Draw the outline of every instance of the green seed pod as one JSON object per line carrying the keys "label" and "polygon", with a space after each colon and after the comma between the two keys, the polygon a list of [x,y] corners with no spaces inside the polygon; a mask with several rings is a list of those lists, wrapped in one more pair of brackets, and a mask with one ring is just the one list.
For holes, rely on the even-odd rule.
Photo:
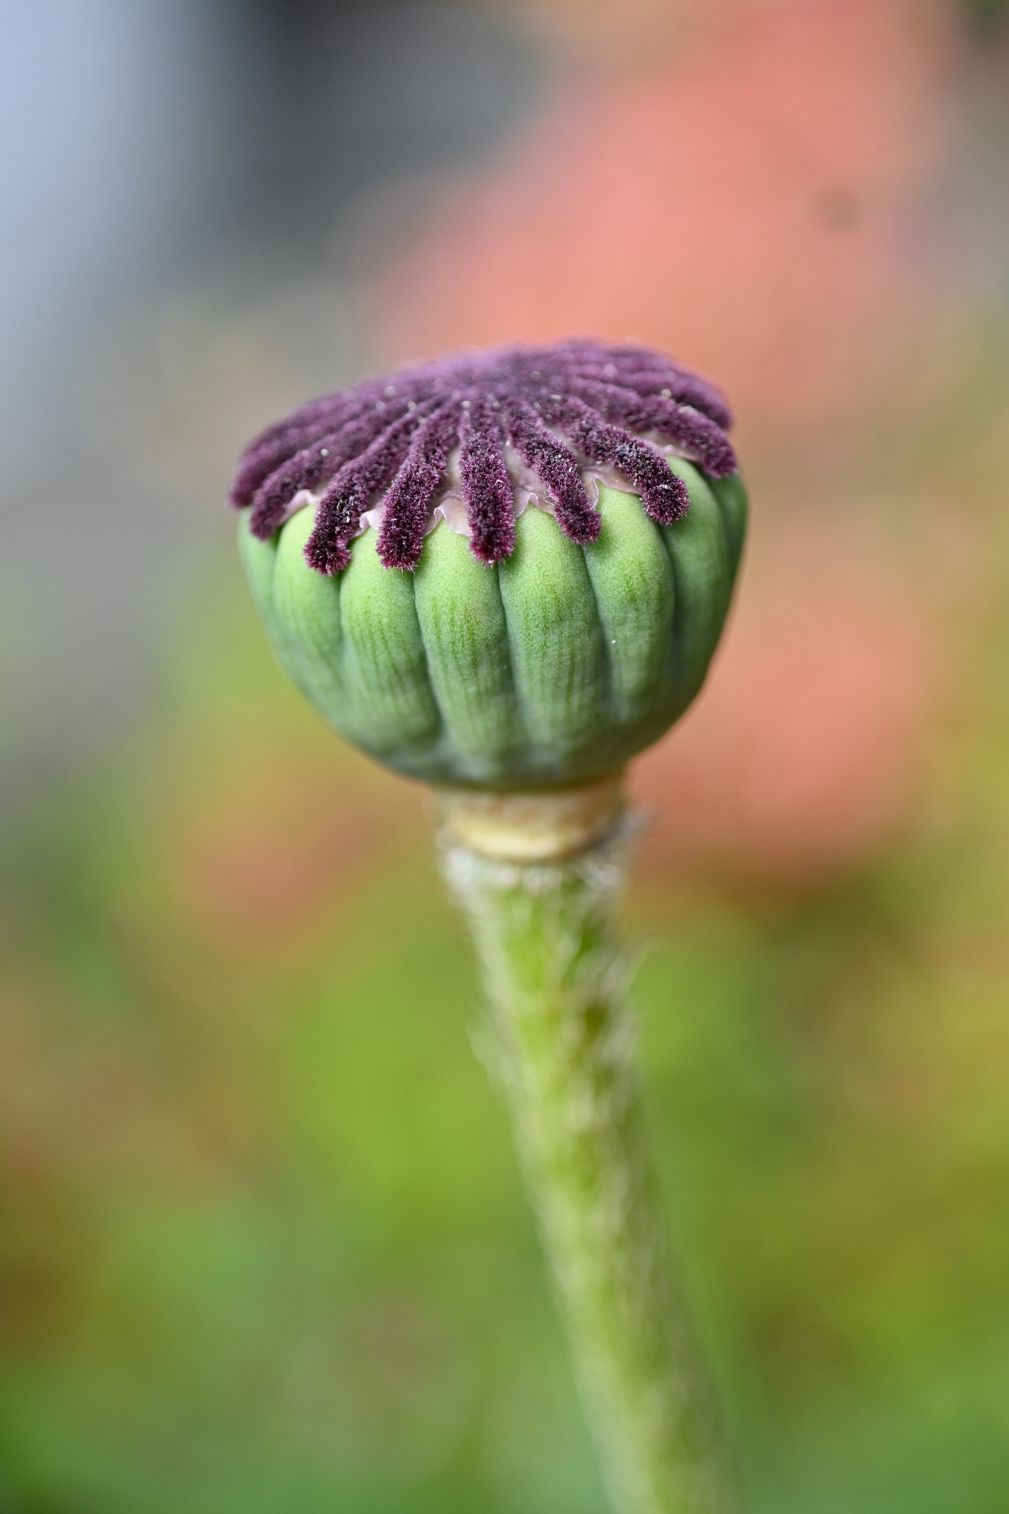
{"label": "green seed pod", "polygon": [[722,1514],[733,1508],[713,1405],[659,1231],[630,1049],[634,1027],[622,1003],[626,969],[611,922],[623,870],[623,766],[671,725],[698,694],[722,630],[744,541],[746,502],[726,432],[731,417],[717,389],[650,350],[580,341],[456,357],[365,383],[307,406],[253,440],[240,462],[230,498],[251,514],[240,526],[241,557],[274,650],[294,682],[345,738],[394,770],[439,786],[441,855],[454,896],[470,922],[484,975],[526,1169],[583,1371],[616,1508]]}
{"label": "green seed pod", "polygon": [[[235,485],[239,495],[268,457],[271,471],[254,482],[252,522],[240,526],[240,550],[253,594],[282,668],[340,734],[392,770],[439,785],[505,790],[559,787],[611,774],[662,735],[697,696],[725,622],[745,533],[745,494],[724,436],[725,408],[711,387],[642,349],[612,349],[586,343],[551,349],[515,349],[412,371],[382,387],[386,405],[365,385],[311,411],[314,436],[297,419],[250,447]],[[363,410],[372,438],[364,447],[391,455],[354,493],[362,460],[340,442]],[[443,500],[460,478],[470,534],[461,534]],[[362,518],[385,486],[380,524],[361,531]],[[327,488],[315,494],[322,450],[334,460]],[[526,485],[526,509],[515,519],[516,470]],[[343,536],[331,530],[342,509]]]}

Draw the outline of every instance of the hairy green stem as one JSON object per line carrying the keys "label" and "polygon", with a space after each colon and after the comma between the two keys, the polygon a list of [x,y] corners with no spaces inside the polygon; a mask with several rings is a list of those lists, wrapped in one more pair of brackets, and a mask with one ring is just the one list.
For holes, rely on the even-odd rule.
{"label": "hairy green stem", "polygon": [[627,1003],[628,967],[613,922],[625,868],[623,839],[618,835],[574,857],[548,862],[501,862],[447,839],[443,853],[446,876],[473,932],[493,1016],[496,1067],[511,1104],[529,1186],[559,1290],[613,1506],[623,1514],[726,1514],[732,1507],[712,1402],[665,1240],[656,1183],[648,1153],[634,1053],[635,1024]]}

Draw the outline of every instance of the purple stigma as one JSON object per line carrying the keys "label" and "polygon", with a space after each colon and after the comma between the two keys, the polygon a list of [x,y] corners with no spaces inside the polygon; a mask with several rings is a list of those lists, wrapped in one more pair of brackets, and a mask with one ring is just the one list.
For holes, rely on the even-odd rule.
{"label": "purple stigma", "polygon": [[459,443],[460,405],[450,402],[423,422],[415,432],[405,461],[399,469],[385,497],[385,508],[378,545],[379,555],[385,566],[412,570],[419,560],[429,517],[452,450]]}
{"label": "purple stigma", "polygon": [[504,455],[504,439],[499,422],[490,403],[482,400],[467,409],[464,415],[461,433],[460,469],[473,553],[483,561],[492,564],[510,556],[515,545],[514,489]]}
{"label": "purple stigma", "polygon": [[663,525],[677,521],[689,507],[688,490],[669,465],[669,454],[685,457],[714,479],[733,473],[737,462],[727,435],[732,414],[716,386],[649,348],[578,339],[547,346],[508,346],[421,363],[310,402],[258,434],[241,455],[229,497],[235,508],[250,509],[250,530],[264,541],[277,533],[307,490],[316,496],[315,523],[304,553],[310,565],[325,575],[339,572],[350,563],[350,542],[362,531],[366,512],[380,511],[378,552],[386,568],[415,569],[437,505],[448,492],[462,493],[473,554],[490,565],[510,556],[516,540],[516,487],[542,490],[562,531],[576,543],[595,542],[602,526],[584,475],[601,468],[638,494],[648,515]]}

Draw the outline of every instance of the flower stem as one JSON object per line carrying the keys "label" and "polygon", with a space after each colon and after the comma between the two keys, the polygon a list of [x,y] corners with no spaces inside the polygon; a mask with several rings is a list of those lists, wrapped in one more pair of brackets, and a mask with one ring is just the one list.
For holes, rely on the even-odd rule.
{"label": "flower stem", "polygon": [[664,1239],[656,1182],[648,1153],[634,1053],[635,1025],[626,998],[628,963],[615,931],[614,914],[625,871],[625,838],[619,826],[575,854],[543,861],[542,826],[538,827],[535,861],[504,860],[470,848],[450,822],[443,853],[447,880],[471,926],[493,1015],[498,1068],[510,1102],[528,1184],[559,1291],[614,1510],[629,1514],[724,1514],[732,1508],[712,1401]]}

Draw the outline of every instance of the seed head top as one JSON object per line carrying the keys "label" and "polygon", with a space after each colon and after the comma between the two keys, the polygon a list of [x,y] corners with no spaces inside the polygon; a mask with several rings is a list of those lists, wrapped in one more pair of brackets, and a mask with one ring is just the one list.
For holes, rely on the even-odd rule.
{"label": "seed head top", "polygon": [[578,339],[545,346],[509,346],[451,356],[364,381],[304,405],[254,438],[241,457],[229,498],[236,508],[250,508],[252,534],[268,540],[300,505],[315,495],[317,516],[304,552],[311,567],[330,576],[350,565],[349,543],[360,533],[364,516],[380,503],[378,554],[387,568],[415,568],[434,509],[458,481],[474,555],[491,565],[509,556],[515,547],[516,487],[520,475],[535,481],[566,535],[580,544],[596,540],[602,523],[586,489],[585,470],[597,465],[619,476],[639,498],[650,518],[669,525],[687,513],[688,489],[670,468],[663,446],[697,464],[709,477],[722,478],[736,470],[736,458],[726,435],[732,417],[718,388],[649,348]]}

